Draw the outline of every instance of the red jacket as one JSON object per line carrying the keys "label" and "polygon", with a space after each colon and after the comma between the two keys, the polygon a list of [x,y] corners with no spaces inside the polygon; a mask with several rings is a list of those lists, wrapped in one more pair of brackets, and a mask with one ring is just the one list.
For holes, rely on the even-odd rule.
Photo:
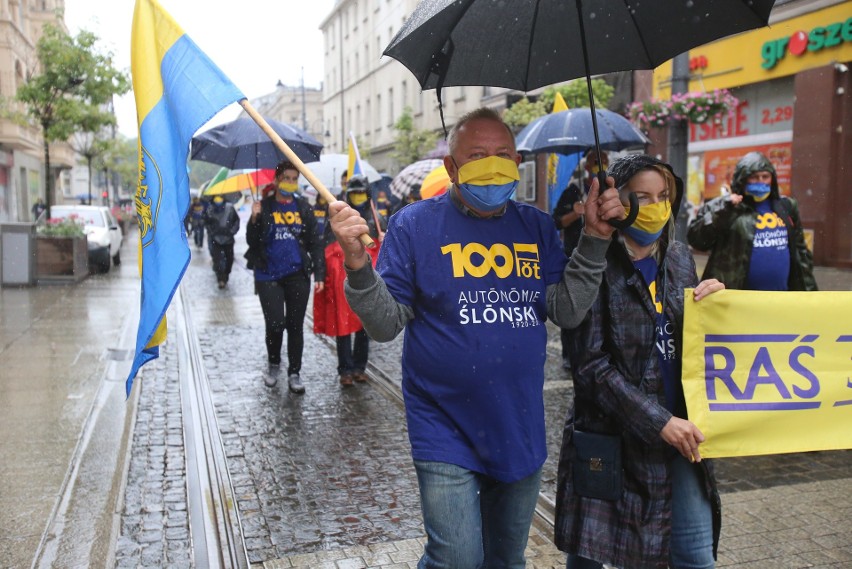
{"label": "red jacket", "polygon": [[[334,241],[325,248],[326,273],[325,284],[323,291],[314,294],[314,333],[332,336],[344,336],[361,330],[363,326],[356,315],[349,306],[344,295],[344,283],[346,275],[343,265],[344,255],[338,241]],[[375,247],[367,249],[374,267],[380,247],[378,241]]]}

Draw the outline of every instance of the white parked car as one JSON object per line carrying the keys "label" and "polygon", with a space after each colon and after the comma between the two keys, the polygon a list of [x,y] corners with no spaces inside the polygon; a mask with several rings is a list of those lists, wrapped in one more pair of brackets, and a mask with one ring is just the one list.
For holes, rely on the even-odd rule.
{"label": "white parked car", "polygon": [[117,266],[121,263],[120,254],[120,249],[123,239],[123,234],[118,222],[107,207],[103,206],[79,205],[56,205],[51,207],[49,218],[67,218],[74,215],[84,224],[84,231],[87,237],[90,268],[91,267],[107,273],[110,269],[110,262]]}

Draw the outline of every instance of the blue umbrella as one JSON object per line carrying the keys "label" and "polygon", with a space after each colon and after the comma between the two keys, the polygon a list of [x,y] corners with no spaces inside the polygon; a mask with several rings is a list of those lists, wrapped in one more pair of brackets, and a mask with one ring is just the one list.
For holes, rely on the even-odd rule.
{"label": "blue umbrella", "polygon": [[[241,118],[212,128],[192,138],[191,147],[191,159],[214,163],[232,169],[254,169],[275,168],[285,157],[265,132],[251,118]],[[323,145],[304,131],[294,126],[265,118],[269,125],[287,144],[303,162],[313,162],[318,160]]]}
{"label": "blue umbrella", "polygon": [[[519,152],[536,153],[549,152],[567,154],[584,151],[595,146],[595,134],[590,108],[575,108],[541,116],[530,123],[516,136],[516,147]],[[650,142],[644,134],[626,118],[612,111],[597,109],[596,113],[600,144],[600,149],[617,151],[643,147]]]}

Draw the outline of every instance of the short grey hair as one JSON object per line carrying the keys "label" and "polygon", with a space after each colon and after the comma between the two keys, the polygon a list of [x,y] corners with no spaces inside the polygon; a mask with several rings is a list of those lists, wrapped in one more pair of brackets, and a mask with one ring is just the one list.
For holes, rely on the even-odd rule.
{"label": "short grey hair", "polygon": [[459,130],[469,121],[481,119],[492,120],[498,122],[504,126],[509,134],[512,142],[513,150],[515,137],[511,129],[503,120],[500,114],[496,111],[490,108],[484,107],[480,107],[463,115],[451,128],[447,137],[448,150],[451,156],[456,148]]}

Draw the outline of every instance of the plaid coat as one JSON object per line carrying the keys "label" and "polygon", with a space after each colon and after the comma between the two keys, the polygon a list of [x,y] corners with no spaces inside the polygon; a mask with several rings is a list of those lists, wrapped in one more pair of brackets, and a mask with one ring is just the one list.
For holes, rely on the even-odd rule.
{"label": "plaid coat", "polygon": [[[655,343],[655,308],[642,276],[633,266],[622,243],[615,239],[607,252],[607,267],[598,297],[583,323],[570,333],[571,360],[574,364],[575,401],[566,421],[559,461],[555,536],[557,546],[562,550],[622,568],[667,567],[671,526],[671,485],[669,463],[675,452],[658,434],[673,415],[665,408],[665,396]],[[574,455],[573,436],[575,425],[579,430],[620,435],[622,439],[623,491],[620,501],[609,501],[580,497],[573,492],[571,460]],[[694,262],[686,246],[678,241],[665,246],[665,236],[661,241],[665,255],[665,310],[675,329],[673,335],[678,353],[682,353],[684,287],[694,287],[698,282]],[[709,459],[694,466],[701,470],[714,512],[714,556],[721,522],[721,507]]]}

